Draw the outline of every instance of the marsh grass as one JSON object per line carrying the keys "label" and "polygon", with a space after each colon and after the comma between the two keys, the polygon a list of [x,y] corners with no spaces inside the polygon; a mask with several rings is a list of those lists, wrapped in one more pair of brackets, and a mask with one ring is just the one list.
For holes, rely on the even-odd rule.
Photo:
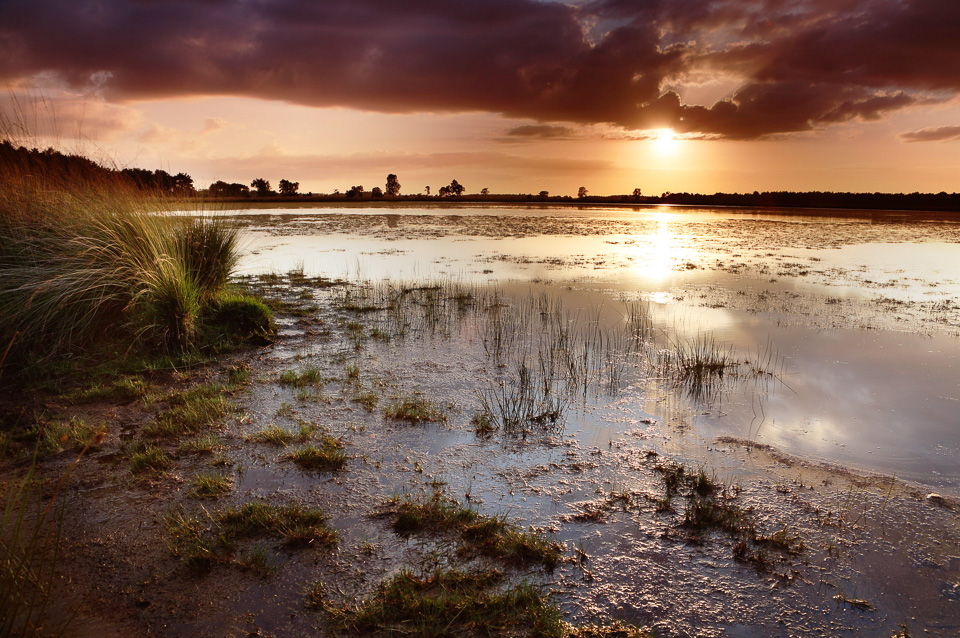
{"label": "marsh grass", "polygon": [[337,471],[343,469],[349,457],[345,453],[343,449],[343,442],[329,434],[324,433],[320,437],[319,441],[306,444],[291,450],[287,456],[291,460],[302,469],[312,471]]}
{"label": "marsh grass", "polygon": [[[268,312],[248,299],[241,301],[247,312],[239,314],[236,299],[227,294],[226,284],[239,259],[239,231],[223,219],[175,214],[171,211],[195,208],[194,203],[142,190],[119,174],[72,172],[41,163],[26,165],[4,153],[0,165],[0,272],[0,345],[11,348],[3,370],[20,374],[44,359],[80,352],[110,340],[180,353],[200,346],[207,331],[217,332],[216,320],[243,314],[261,333],[269,330]],[[13,138],[10,120],[0,115],[0,138]]]}
{"label": "marsh grass", "polygon": [[28,440],[35,448],[35,452],[41,456],[48,456],[57,454],[67,450],[79,451],[85,449],[96,449],[102,441],[106,434],[106,427],[102,425],[89,425],[84,419],[75,416],[68,419],[41,420],[34,429],[24,434],[21,438]]}
{"label": "marsh grass", "polygon": [[131,471],[135,474],[142,474],[148,472],[158,473],[172,466],[173,459],[166,450],[158,446],[140,441],[130,446],[129,450]]}
{"label": "marsh grass", "polygon": [[70,621],[58,628],[46,626],[46,612],[51,599],[63,520],[63,507],[55,508],[56,496],[49,500],[41,496],[35,460],[24,478],[6,483],[4,505],[0,526],[0,619],[0,636],[34,636],[41,631],[61,634]]}
{"label": "marsh grass", "polygon": [[338,606],[326,601],[322,590],[311,590],[310,603],[322,606],[338,630],[358,634],[397,632],[424,638],[457,635],[471,636],[503,635],[559,638],[564,635],[565,627],[559,611],[536,586],[526,583],[505,586],[503,574],[495,570],[464,571],[459,569],[448,568],[418,575],[406,568],[380,584],[374,594],[354,607]]}
{"label": "marsh grass", "polygon": [[[172,510],[163,518],[169,550],[181,559],[188,568],[195,571],[206,571],[217,563],[228,563],[234,561],[239,541],[246,538],[280,537],[288,547],[304,547],[313,546],[329,548],[335,546],[338,540],[338,534],[327,525],[327,518],[321,511],[298,504],[281,506],[273,506],[256,500],[237,508],[232,507],[213,513],[203,509],[199,516],[187,516],[182,508]],[[238,564],[245,564],[242,556]]]}
{"label": "marsh grass", "polygon": [[218,498],[229,492],[232,488],[232,480],[227,477],[220,474],[201,474],[193,477],[191,481],[190,494],[196,498]]}
{"label": "marsh grass", "polygon": [[263,429],[248,436],[246,438],[251,441],[279,446],[286,446],[292,443],[304,443],[310,440],[319,430],[317,424],[310,422],[300,421],[296,432],[274,424],[272,424]]}
{"label": "marsh grass", "polygon": [[394,531],[401,535],[423,534],[434,535],[452,535],[458,539],[457,554],[466,558],[483,557],[495,559],[514,567],[525,567],[537,565],[553,570],[562,558],[563,550],[559,544],[533,531],[524,530],[504,516],[488,516],[435,492],[428,498],[396,497],[387,502],[383,514],[391,519]]}
{"label": "marsh grass", "polygon": [[222,384],[213,383],[197,385],[183,392],[175,393],[167,397],[170,407],[160,412],[153,423],[143,428],[144,436],[156,438],[173,437],[195,433],[202,429],[218,424],[234,409],[224,394],[228,391]]}
{"label": "marsh grass", "polygon": [[414,424],[429,422],[436,422],[445,423],[447,419],[446,412],[442,407],[419,395],[415,395],[394,399],[384,409],[384,414],[386,418],[403,421]]}
{"label": "marsh grass", "polygon": [[142,399],[149,392],[149,384],[146,379],[138,375],[124,375],[119,378],[105,383],[101,382],[91,384],[67,394],[68,399],[77,403],[88,403],[111,400],[115,401],[128,402]]}
{"label": "marsh grass", "polygon": [[324,382],[325,380],[320,370],[314,367],[309,367],[299,372],[291,370],[284,371],[278,378],[279,383],[284,386],[289,386],[297,388],[305,388],[311,386],[317,386]]}
{"label": "marsh grass", "polygon": [[796,555],[804,550],[804,541],[785,526],[770,535],[761,532],[753,510],[740,507],[736,500],[739,489],[719,481],[715,475],[707,473],[702,466],[693,471],[681,464],[674,462],[658,462],[653,469],[659,474],[664,485],[665,495],[657,504],[660,511],[672,510],[671,502],[676,495],[684,499],[684,510],[679,526],[689,532],[694,538],[709,531],[719,531],[734,540],[733,555],[738,561],[751,564],[761,571],[768,571],[778,559],[768,551],[773,550],[782,556]]}

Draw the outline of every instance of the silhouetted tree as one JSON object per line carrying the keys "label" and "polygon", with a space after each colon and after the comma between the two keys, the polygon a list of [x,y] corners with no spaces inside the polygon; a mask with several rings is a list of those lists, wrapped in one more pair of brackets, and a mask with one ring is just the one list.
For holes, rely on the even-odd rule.
{"label": "silhouetted tree", "polygon": [[425,187],[425,192],[428,197],[430,194],[430,187],[429,185]]}
{"label": "silhouetted tree", "polygon": [[184,195],[195,193],[194,181],[188,174],[181,172],[172,177],[174,194]]}
{"label": "silhouetted tree", "polygon": [[490,195],[489,194],[489,189],[485,187],[480,191],[480,194],[484,196]]}
{"label": "silhouetted tree", "polygon": [[460,184],[455,178],[447,188],[447,195],[454,196],[460,196],[465,191],[465,187]]}
{"label": "silhouetted tree", "polygon": [[281,179],[279,183],[279,190],[281,194],[288,195],[295,195],[299,188],[299,182],[292,182],[285,179]]}
{"label": "silhouetted tree", "polygon": [[256,189],[258,194],[262,196],[270,193],[271,189],[270,182],[262,178],[257,178],[252,181],[250,186]]}
{"label": "silhouetted tree", "polygon": [[396,174],[388,174],[386,181],[386,187],[385,191],[387,195],[394,196],[399,195],[401,189],[401,185]]}
{"label": "silhouetted tree", "polygon": [[549,195],[549,191],[543,190],[542,189],[539,193],[539,197],[542,199],[546,199]]}
{"label": "silhouetted tree", "polygon": [[635,188],[633,192],[633,197],[637,199],[640,199],[642,195],[641,193],[641,189],[639,188]]}
{"label": "silhouetted tree", "polygon": [[384,193],[382,189],[379,186],[375,187],[371,190],[371,195],[374,197],[383,197]]}
{"label": "silhouetted tree", "polygon": [[445,197],[449,195],[450,191],[448,186],[442,186],[438,191],[438,197]]}
{"label": "silhouetted tree", "polygon": [[210,195],[214,197],[235,197],[248,196],[250,192],[248,187],[244,184],[235,183],[229,184],[223,181],[216,181],[210,185],[209,190]]}
{"label": "silhouetted tree", "polygon": [[581,199],[586,198],[588,193],[588,191],[585,187],[581,186],[580,188],[579,186],[577,197]]}
{"label": "silhouetted tree", "polygon": [[351,187],[346,193],[346,197],[358,197],[362,196],[365,188],[361,185],[357,185]]}

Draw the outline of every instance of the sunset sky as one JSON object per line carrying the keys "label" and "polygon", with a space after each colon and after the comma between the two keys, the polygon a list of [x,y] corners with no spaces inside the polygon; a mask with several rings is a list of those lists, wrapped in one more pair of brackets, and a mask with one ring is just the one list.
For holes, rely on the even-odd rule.
{"label": "sunset sky", "polygon": [[330,192],[357,184],[382,187],[387,173],[397,173],[407,195],[459,180],[470,191],[575,193],[583,185],[593,194],[736,191],[771,190],[960,191],[960,2],[953,0],[605,0],[578,2],[517,0],[1,0],[0,5],[0,80],[5,127],[26,125],[20,140],[34,146],[51,143],[120,165],[188,172],[200,188],[217,179],[248,184],[254,177],[300,181],[301,191]]}

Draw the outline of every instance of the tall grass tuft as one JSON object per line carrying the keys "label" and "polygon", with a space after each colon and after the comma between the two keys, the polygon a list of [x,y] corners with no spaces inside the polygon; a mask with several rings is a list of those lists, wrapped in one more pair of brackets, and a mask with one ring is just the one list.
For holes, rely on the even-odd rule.
{"label": "tall grass tuft", "polygon": [[179,203],[148,196],[121,178],[72,174],[0,159],[0,273],[0,343],[13,343],[11,361],[30,356],[54,356],[87,346],[106,337],[119,336],[176,351],[191,347],[197,336],[200,313],[220,296],[238,258],[238,231],[220,220],[162,214]]}

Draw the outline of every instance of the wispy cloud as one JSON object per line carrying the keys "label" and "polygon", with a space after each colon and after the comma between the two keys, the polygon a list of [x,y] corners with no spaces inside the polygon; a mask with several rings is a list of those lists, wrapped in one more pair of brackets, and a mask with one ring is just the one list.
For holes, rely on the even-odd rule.
{"label": "wispy cloud", "polygon": [[960,126],[941,126],[943,127],[927,128],[915,131],[902,133],[898,136],[902,141],[909,142],[957,141],[960,141]]}

